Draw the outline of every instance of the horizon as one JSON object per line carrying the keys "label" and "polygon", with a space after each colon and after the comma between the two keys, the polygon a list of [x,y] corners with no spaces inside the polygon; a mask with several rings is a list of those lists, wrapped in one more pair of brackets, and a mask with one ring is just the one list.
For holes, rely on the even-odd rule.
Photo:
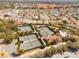
{"label": "horizon", "polygon": [[65,2],[68,3],[66,2],[71,3],[75,3],[75,2],[79,3],[79,0],[0,0],[0,2],[52,2],[59,3],[63,3]]}

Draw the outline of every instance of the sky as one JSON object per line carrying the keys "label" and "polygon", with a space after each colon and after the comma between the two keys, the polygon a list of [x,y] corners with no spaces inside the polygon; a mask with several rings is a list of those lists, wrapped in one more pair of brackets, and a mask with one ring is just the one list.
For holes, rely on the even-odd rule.
{"label": "sky", "polygon": [[46,2],[46,1],[49,2],[75,2],[73,1],[78,2],[79,2],[79,0],[0,0],[1,1],[23,1],[30,2],[35,1],[39,1],[43,2],[41,1]]}

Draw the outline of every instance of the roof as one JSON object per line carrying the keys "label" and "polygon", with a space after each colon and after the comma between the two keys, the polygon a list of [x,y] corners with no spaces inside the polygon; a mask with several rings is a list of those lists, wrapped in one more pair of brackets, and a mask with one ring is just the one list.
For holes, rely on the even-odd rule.
{"label": "roof", "polygon": [[54,32],[48,29],[50,28],[46,27],[43,27],[41,28],[37,28],[37,29],[39,32],[41,36],[51,35],[55,33]]}
{"label": "roof", "polygon": [[22,26],[17,28],[22,32],[25,32],[32,31],[32,28],[31,27],[27,25],[28,26]]}
{"label": "roof", "polygon": [[36,35],[34,34],[30,34],[32,35],[28,35],[26,36],[20,37],[20,41],[24,41],[23,42],[20,46],[21,49],[27,50],[41,46],[41,44],[39,40],[38,40]]}

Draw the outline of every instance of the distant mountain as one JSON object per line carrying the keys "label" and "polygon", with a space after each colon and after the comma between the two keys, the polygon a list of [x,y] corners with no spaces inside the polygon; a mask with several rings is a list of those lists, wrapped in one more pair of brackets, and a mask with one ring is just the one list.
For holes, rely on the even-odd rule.
{"label": "distant mountain", "polygon": [[79,0],[0,0],[0,2],[51,2],[49,3],[53,2],[60,3],[66,2],[71,3],[79,3]]}

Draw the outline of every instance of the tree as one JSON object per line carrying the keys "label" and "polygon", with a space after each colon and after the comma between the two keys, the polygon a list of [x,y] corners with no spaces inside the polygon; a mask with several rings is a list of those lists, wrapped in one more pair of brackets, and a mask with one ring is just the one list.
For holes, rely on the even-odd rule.
{"label": "tree", "polygon": [[[5,21],[7,20],[0,20],[0,32],[2,33],[0,37],[1,38],[5,39],[3,41],[3,42],[8,44],[12,42],[15,37],[13,34],[14,33],[18,31],[17,26],[18,25],[14,22],[16,21],[10,20]],[[6,14],[5,16],[7,16]]]}
{"label": "tree", "polygon": [[24,52],[24,50],[20,48],[21,43],[23,43],[21,40],[20,42],[18,37],[17,40],[18,38],[18,42],[15,44],[19,46],[17,48],[18,54],[20,54]]}
{"label": "tree", "polygon": [[11,9],[15,8],[14,4],[10,4],[10,8],[13,8]]}
{"label": "tree", "polygon": [[25,51],[22,49],[18,48],[17,51],[18,49],[18,54],[21,54]]}
{"label": "tree", "polygon": [[62,50],[63,52],[68,50],[68,48],[67,43],[66,45],[62,45]]}
{"label": "tree", "polygon": [[10,17],[10,15],[6,14],[4,14],[4,17]]}
{"label": "tree", "polygon": [[12,33],[8,34],[4,32],[4,34],[3,32],[1,36],[4,40],[2,41],[7,44],[11,43],[13,41],[14,37],[14,35]]}
{"label": "tree", "polygon": [[2,38],[4,39],[3,42],[6,42],[6,37],[7,39],[6,33],[2,33]]}
{"label": "tree", "polygon": [[14,35],[11,33],[12,34],[8,35],[8,38],[10,42],[12,42],[14,38]]}
{"label": "tree", "polygon": [[56,53],[56,49],[55,48],[51,46],[49,49],[45,50],[45,57],[50,57],[54,54]]}
{"label": "tree", "polygon": [[50,51],[52,55],[56,53],[56,50],[53,46],[52,48],[51,46]]}

